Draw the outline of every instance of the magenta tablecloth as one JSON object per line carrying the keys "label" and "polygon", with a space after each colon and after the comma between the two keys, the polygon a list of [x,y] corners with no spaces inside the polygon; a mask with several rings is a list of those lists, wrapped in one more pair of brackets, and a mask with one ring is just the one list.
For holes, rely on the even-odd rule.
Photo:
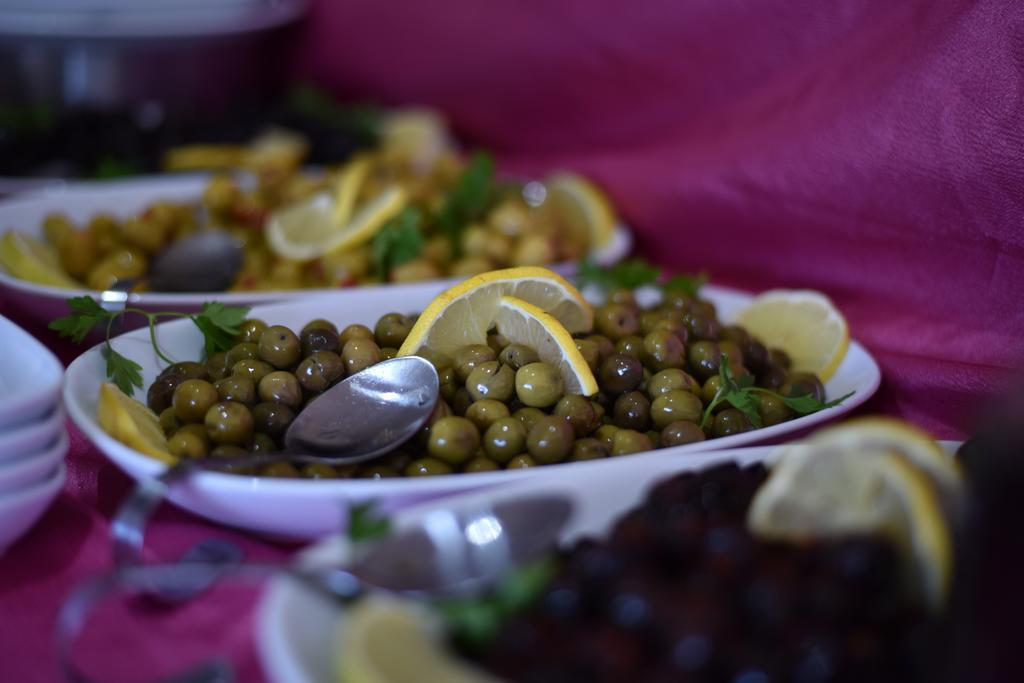
{"label": "magenta tablecloth", "polygon": [[[588,1],[483,4],[466,0],[439,3],[320,1],[302,31],[294,69],[348,96],[438,106],[450,114],[461,137],[495,150],[505,168],[530,174],[565,166],[590,173],[605,185],[637,232],[640,253],[673,269],[709,269],[717,281],[754,290],[776,287],[813,287],[827,292],[846,314],[854,335],[878,357],[884,372],[882,389],[861,411],[901,415],[943,438],[964,438],[978,409],[1020,361],[1024,347],[1024,82],[1024,11],[1014,0],[873,2],[669,0],[600,9]],[[68,483],[61,497],[33,532],[0,559],[0,668],[3,680],[54,681],[49,647],[55,611],[70,588],[84,576],[109,568],[108,523],[128,481],[73,432]],[[143,633],[125,643],[125,627],[101,623],[90,638],[86,660],[145,679],[156,662],[163,671],[213,650],[232,655],[244,681],[261,679],[251,639],[255,591],[226,595],[173,616],[159,636]],[[292,550],[215,528],[183,512],[165,508],[154,526],[153,557],[172,557],[211,532],[234,538],[255,558],[284,559]],[[56,347],[67,361],[73,352],[64,345]]]}

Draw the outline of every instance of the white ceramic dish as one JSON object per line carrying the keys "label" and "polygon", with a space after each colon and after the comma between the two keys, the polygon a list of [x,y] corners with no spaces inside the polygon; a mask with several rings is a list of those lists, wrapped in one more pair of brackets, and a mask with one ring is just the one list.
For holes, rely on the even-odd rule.
{"label": "white ceramic dish", "polygon": [[0,315],[0,348],[3,352],[0,356],[0,432],[39,419],[51,412],[58,401],[63,368],[59,360],[44,346],[33,337],[9,320]]}
{"label": "white ceramic dish", "polygon": [[[156,201],[198,202],[209,176],[202,174],[154,176],[104,182],[96,181],[57,182],[38,190],[0,201],[0,232],[12,229],[42,239],[42,221],[49,213],[62,212],[77,224],[83,224],[97,213],[105,212],[124,218],[144,209]],[[139,293],[130,295],[129,305],[153,311],[196,311],[205,302],[214,299],[230,305],[249,306],[279,301],[298,300],[325,294],[361,295],[367,291],[388,290],[402,285],[381,285],[354,288],[202,293]],[[66,289],[35,284],[12,276],[0,266],[0,286],[22,310],[38,319],[48,321],[67,313],[65,301],[68,297],[86,295],[99,300],[99,292],[87,289]],[[624,226],[619,226],[610,245],[593,254],[594,260],[603,265],[610,265],[624,258],[632,249],[632,233]],[[562,264],[553,267],[565,276],[575,273],[575,264]],[[458,279],[436,281],[448,287]]]}
{"label": "white ceramic dish", "polygon": [[69,439],[65,431],[56,436],[55,440],[42,451],[30,454],[22,459],[0,465],[0,499],[7,495],[15,494],[48,477],[57,467],[67,453],[69,445]]}
{"label": "white ceramic dish", "polygon": [[0,496],[0,553],[5,552],[8,547],[30,529],[38,520],[60,492],[66,477],[66,465],[62,463],[50,477],[26,489],[8,496]]}
{"label": "white ceramic dish", "polygon": [[[575,483],[544,481],[518,482],[498,490],[472,493],[407,509],[391,518],[395,528],[402,528],[418,522],[435,510],[477,510],[482,504],[513,500],[533,495],[547,494],[566,495],[573,503],[573,515],[559,539],[564,546],[582,537],[601,538],[609,531],[617,518],[640,503],[656,483],[680,472],[700,470],[721,462],[734,461],[742,465],[772,460],[774,448],[756,447],[700,454],[686,460],[649,461],[642,467],[626,467],[598,472]],[[269,580],[260,602],[255,626],[258,651],[266,675],[274,683],[333,683],[334,675],[335,659],[339,656],[336,643],[338,628],[343,625],[344,611],[338,604],[326,600],[282,575]],[[301,553],[297,561],[304,566],[337,566],[347,561],[349,546],[344,539],[335,536],[323,540]],[[959,446],[960,442],[940,442],[951,456]]]}
{"label": "white ceramic dish", "polygon": [[[395,480],[294,480],[202,473],[170,492],[173,503],[218,522],[274,535],[313,538],[335,531],[345,524],[347,503],[374,498],[389,510],[471,489],[507,484],[517,479],[572,481],[615,464],[610,459],[519,470]],[[692,453],[777,441],[844,414],[866,400],[877,388],[880,378],[878,366],[866,350],[853,341],[845,359],[825,390],[830,398],[852,391],[856,393],[841,405],[782,424],[734,436],[631,456],[627,461],[640,466],[650,460],[689,458]],[[389,311],[419,311],[442,290],[441,284],[423,285],[411,287],[367,290],[358,298],[323,298],[312,301],[255,308],[250,314],[272,324],[283,324],[298,328],[314,318],[325,317],[341,324],[358,323],[373,325],[380,315]],[[66,373],[64,395],[67,412],[89,439],[116,464],[136,479],[151,477],[164,470],[162,464],[118,442],[103,432],[96,420],[96,404],[99,387],[104,380],[104,361],[97,346],[75,360]],[[189,320],[161,324],[157,333],[162,348],[177,360],[198,359],[202,352],[202,337]],[[114,339],[114,348],[141,364],[144,383],[147,388],[162,367],[151,346],[147,330],[136,330]],[[726,320],[750,299],[749,295],[709,286],[704,295],[717,305],[720,316]],[[144,391],[136,392],[144,400]]]}
{"label": "white ceramic dish", "polygon": [[63,427],[66,417],[62,408],[58,405],[40,420],[18,425],[10,429],[0,431],[0,467],[23,459],[29,455],[38,452],[54,441],[59,432],[63,431]]}

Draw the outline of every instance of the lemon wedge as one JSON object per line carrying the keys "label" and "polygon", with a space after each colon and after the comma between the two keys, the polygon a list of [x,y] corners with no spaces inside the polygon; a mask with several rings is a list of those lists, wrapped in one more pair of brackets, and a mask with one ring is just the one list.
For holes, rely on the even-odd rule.
{"label": "lemon wedge", "polygon": [[837,439],[834,431],[828,442],[810,442],[784,447],[768,481],[757,492],[748,511],[747,525],[755,535],[778,540],[801,541],[854,534],[880,534],[895,542],[907,561],[908,575],[917,591],[931,608],[940,609],[947,597],[952,577],[953,555],[952,535],[946,515],[944,492],[932,479],[931,470],[920,466],[902,451],[880,447],[872,448]]}
{"label": "lemon wedge", "polygon": [[177,460],[168,451],[167,440],[160,426],[158,417],[148,407],[124,393],[114,383],[104,382],[100,388],[97,410],[97,418],[100,425],[110,436],[130,447],[165,463],[173,463]]}
{"label": "lemon wedge", "polygon": [[773,290],[760,295],[738,314],[734,321],[769,346],[782,349],[792,358],[794,371],[814,373],[824,382],[831,378],[844,358],[849,344],[848,328],[845,319],[825,295],[811,290]]}
{"label": "lemon wedge", "polygon": [[497,683],[497,679],[464,663],[444,648],[442,625],[420,604],[374,593],[365,597],[347,611],[339,632],[336,667],[337,683]]}
{"label": "lemon wedge", "polygon": [[391,164],[406,165],[419,172],[425,172],[432,168],[442,155],[453,148],[449,132],[444,118],[439,112],[425,108],[409,108],[393,112],[382,117],[379,130],[381,157]]}
{"label": "lemon wedge", "polygon": [[538,307],[513,296],[502,296],[495,320],[497,331],[512,343],[522,344],[534,350],[541,360],[560,369],[566,393],[591,396],[599,391],[598,383],[570,334],[558,320]]}
{"label": "lemon wedge", "polygon": [[371,168],[370,158],[361,156],[348,163],[341,173],[337,181],[334,194],[334,206],[333,219],[336,225],[345,225],[352,217],[359,192]]}
{"label": "lemon wedge", "polygon": [[581,235],[590,249],[599,249],[605,246],[612,240],[617,217],[612,203],[604,193],[592,182],[576,174],[564,173],[554,175],[545,182],[547,193],[543,206],[548,207],[558,223],[571,236],[578,239]]}
{"label": "lemon wedge", "polygon": [[334,252],[355,248],[371,240],[380,228],[403,209],[406,203],[406,195],[403,189],[397,186],[390,186],[353,212],[347,222],[340,224],[336,222],[338,208],[334,197],[329,193],[320,193],[302,202],[286,207],[271,214],[266,224],[265,233],[268,244],[277,255],[295,261],[307,261]]}
{"label": "lemon wedge", "polygon": [[578,290],[556,273],[542,267],[519,267],[504,270],[490,271],[470,278],[442,293],[431,302],[421,314],[399,350],[399,355],[411,355],[426,347],[438,352],[452,354],[465,345],[486,343],[488,331],[494,323],[502,297],[508,295],[535,305],[555,318],[570,333],[590,331],[593,323],[593,312]]}
{"label": "lemon wedge", "polygon": [[61,268],[57,251],[50,245],[14,230],[8,230],[0,241],[0,263],[15,277],[42,285],[65,288],[80,288],[83,286],[71,278]]}

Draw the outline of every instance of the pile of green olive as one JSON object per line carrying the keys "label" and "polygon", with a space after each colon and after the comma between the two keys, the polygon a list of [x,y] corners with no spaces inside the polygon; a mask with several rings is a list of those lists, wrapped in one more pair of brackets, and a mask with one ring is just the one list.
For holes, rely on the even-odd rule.
{"label": "pile of green olive", "polygon": [[[576,346],[599,382],[600,392],[590,397],[566,394],[559,369],[540,360],[534,350],[491,332],[486,344],[464,346],[452,356],[424,351],[440,374],[440,399],[422,433],[396,451],[366,464],[340,467],[278,463],[248,474],[318,478],[417,476],[520,468],[625,455],[744,432],[755,428],[745,414],[722,401],[705,420],[705,412],[720,386],[719,366],[724,360],[736,377],[751,375],[757,385],[787,396],[810,394],[824,401],[824,387],[815,375],[790,372],[790,359],[781,350],[769,349],[738,326],[722,326],[711,303],[681,294],[667,294],[658,306],[642,310],[629,290],[611,292],[606,303],[595,310],[595,333],[578,336]],[[313,320],[296,335],[291,329],[250,318],[242,325],[234,347],[200,362],[182,362],[167,367],[148,389],[148,406],[159,415],[170,453],[179,458],[227,457],[280,449],[284,432],[301,408],[338,381],[396,354],[415,321],[414,317],[388,312],[372,328],[356,323],[341,329],[327,320]],[[761,393],[759,409],[762,425],[773,425],[794,418],[792,410],[776,396]]]}

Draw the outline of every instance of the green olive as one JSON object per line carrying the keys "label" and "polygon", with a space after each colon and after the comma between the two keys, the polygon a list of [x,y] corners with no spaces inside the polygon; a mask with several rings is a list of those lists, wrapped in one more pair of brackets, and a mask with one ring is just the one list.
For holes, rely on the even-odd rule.
{"label": "green olive", "polygon": [[669,368],[658,372],[648,381],[646,391],[649,398],[654,399],[658,396],[673,390],[685,390],[698,395],[702,388],[697,380],[680,368]]}
{"label": "green olive", "polygon": [[655,326],[652,332],[665,331],[677,337],[685,349],[690,340],[689,330],[681,320],[667,319],[661,319]]}
{"label": "green olive", "polygon": [[613,435],[610,453],[613,456],[621,456],[651,450],[653,449],[653,443],[648,435],[639,431],[628,429],[620,429]]}
{"label": "green olive", "polygon": [[314,330],[327,330],[336,334],[338,334],[338,328],[334,323],[325,319],[319,318],[308,322],[300,331],[300,337],[306,332]]}
{"label": "green olive", "polygon": [[183,380],[182,378],[173,376],[167,376],[163,377],[159,377],[152,383],[147,391],[147,406],[155,413],[160,414],[172,405],[173,397],[175,391],[177,387]]}
{"label": "green olive", "polygon": [[538,362],[525,365],[518,370],[515,375],[515,382],[516,396],[524,405],[539,408],[543,408],[553,405],[560,399],[564,392],[562,377],[558,369],[548,363]]}
{"label": "green olive", "polygon": [[209,379],[209,375],[206,367],[204,364],[192,361],[183,361],[171,365],[164,369],[158,376],[158,378],[174,377],[181,380],[190,379]]}
{"label": "green olive", "polygon": [[204,365],[208,373],[210,379],[215,380],[223,379],[231,374],[230,367],[227,363],[226,352],[216,352],[208,357]]}
{"label": "green olive", "polygon": [[744,358],[740,347],[736,342],[729,340],[723,340],[718,342],[719,350],[723,357],[727,359],[729,367],[735,373],[744,367]]}
{"label": "green olive", "polygon": [[295,366],[301,358],[302,350],[300,339],[289,328],[279,325],[274,325],[265,330],[261,336],[258,346],[259,358],[279,369],[287,369]]}
{"label": "green olive", "polygon": [[441,352],[435,351],[427,347],[424,347],[415,353],[431,362],[439,373],[445,370],[453,368],[453,359],[449,356]]}
{"label": "green olive", "polygon": [[205,380],[189,379],[180,383],[175,390],[172,401],[176,416],[181,423],[195,423],[202,422],[207,411],[220,400],[217,390],[214,385]]}
{"label": "green olive", "polygon": [[706,437],[704,431],[694,422],[681,420],[670,423],[663,428],[660,434],[660,445],[663,447],[670,447],[684,445],[705,440]]}
{"label": "green olive", "polygon": [[587,339],[576,339],[575,342],[576,347],[591,371],[596,371],[600,363],[600,351],[597,343]]}
{"label": "green olive", "polygon": [[573,448],[569,460],[572,461],[582,461],[602,459],[609,457],[609,447],[603,440],[596,438],[584,438],[578,440],[573,444]]}
{"label": "green olive", "polygon": [[193,431],[181,430],[169,436],[167,444],[168,452],[174,457],[180,459],[201,459],[206,457],[209,452],[209,444],[207,439],[199,436]]}
{"label": "green olive", "polygon": [[650,333],[643,338],[643,353],[642,357],[646,366],[655,372],[671,368],[682,368],[685,363],[685,349],[679,338],[673,333],[659,329]]}
{"label": "green olive", "polygon": [[469,473],[493,471],[499,470],[500,466],[494,461],[486,457],[481,456],[472,459],[465,464],[461,470],[465,473]]}
{"label": "green olive", "polygon": [[281,438],[295,417],[295,412],[289,407],[284,404],[263,402],[256,405],[252,410],[255,429],[276,439]]}
{"label": "green olive", "polygon": [[641,431],[647,430],[650,424],[652,412],[652,405],[648,398],[640,391],[633,391],[620,395],[615,401],[612,414],[614,424],[620,428]]}
{"label": "green olive", "polygon": [[510,412],[506,404],[494,399],[482,399],[476,401],[467,408],[465,415],[466,419],[470,420],[477,428],[480,433],[486,432],[490,425],[499,419],[510,417]]}
{"label": "green olive", "polygon": [[344,376],[344,363],[339,355],[330,351],[315,351],[300,363],[295,371],[295,376],[300,386],[308,393],[320,394]]}
{"label": "green olive", "polygon": [[734,408],[730,408],[720,412],[715,416],[712,427],[712,434],[716,437],[723,437],[753,430],[753,426],[748,418],[740,411]]}
{"label": "green olive", "polygon": [[487,337],[487,344],[496,354],[500,354],[509,343],[508,339],[498,333],[490,332]]}
{"label": "green olive", "polygon": [[217,381],[214,385],[219,395],[219,400],[239,402],[248,406],[253,406],[257,401],[256,384],[249,378],[243,375],[235,375]]}
{"label": "green olive", "polygon": [[405,475],[410,477],[425,476],[432,476],[450,474],[453,472],[451,465],[441,460],[431,457],[426,457],[415,460],[408,464],[404,471]]}
{"label": "green olive", "polygon": [[361,324],[350,324],[339,333],[339,345],[343,348],[351,339],[363,339],[374,340],[374,336],[373,331],[366,326]]}
{"label": "green olive", "polygon": [[453,368],[449,367],[438,371],[439,385],[439,394],[445,401],[452,402],[458,389],[464,389],[463,384],[459,382],[456,374]]}
{"label": "green olive", "polygon": [[615,352],[614,349],[614,344],[605,336],[597,334],[593,334],[586,337],[587,340],[592,341],[597,345],[599,356],[599,363],[603,363],[604,359]]}
{"label": "green olive", "polygon": [[270,464],[263,467],[260,472],[260,476],[275,478],[295,478],[300,476],[298,471],[292,463],[284,461]]}
{"label": "green olive", "polygon": [[266,323],[259,319],[247,319],[239,326],[239,330],[236,339],[236,343],[258,343],[261,335],[268,327]]}
{"label": "green olive", "polygon": [[300,472],[302,477],[310,479],[333,479],[337,477],[336,471],[330,466],[323,463],[311,463],[304,466]]}
{"label": "green olive", "polygon": [[508,366],[515,371],[528,364],[540,361],[539,357],[534,350],[524,345],[516,343],[509,343],[500,353],[498,359],[504,364]]}
{"label": "green olive", "polygon": [[649,309],[641,311],[638,317],[640,336],[645,336],[652,332],[658,323],[665,319],[665,315],[664,311],[657,309]]}
{"label": "green olive", "polygon": [[594,430],[599,423],[593,403],[587,398],[577,395],[566,395],[561,398],[555,406],[554,413],[568,421],[577,437],[585,436]]}
{"label": "green olive", "polygon": [[206,413],[204,420],[207,433],[211,441],[218,445],[243,445],[251,439],[254,432],[254,417],[248,408],[242,404],[229,401],[215,403]]}
{"label": "green olive", "polygon": [[509,367],[496,360],[478,364],[470,373],[466,381],[465,387],[475,402],[485,399],[493,399],[499,401],[509,401],[516,389],[516,373]]}
{"label": "green olive", "polygon": [[633,309],[637,309],[637,304],[633,290],[629,288],[617,288],[608,292],[606,299],[607,303],[620,304]]}
{"label": "green olive", "polygon": [[250,446],[251,453],[272,453],[280,450],[276,442],[269,436],[265,434],[257,432],[253,436]]}
{"label": "green olive", "polygon": [[641,382],[643,378],[643,367],[639,359],[631,355],[616,353],[607,357],[601,366],[598,379],[602,389],[612,394],[619,394],[633,391]]}
{"label": "green olive", "polygon": [[528,432],[537,420],[545,416],[544,412],[537,408],[529,406],[525,406],[515,410],[512,414],[513,417],[519,420]]}
{"label": "green olive", "polygon": [[521,420],[515,417],[504,417],[496,420],[487,428],[482,441],[483,449],[490,459],[499,463],[506,463],[517,454],[522,453],[526,446],[527,429]]}
{"label": "green olive", "polygon": [[315,327],[317,328],[305,329],[300,333],[301,351],[303,357],[307,357],[318,351],[327,351],[337,354],[341,349],[337,332],[331,329]]}
{"label": "green olive", "polygon": [[261,402],[278,403],[296,409],[301,406],[303,397],[300,385],[296,377],[292,373],[278,370],[270,373],[260,380],[258,387],[258,394]]}
{"label": "green olive", "polygon": [[432,412],[424,425],[419,431],[414,440],[421,449],[426,449],[429,440],[431,427],[438,421],[453,414],[452,410],[448,404],[444,399],[439,399],[436,403]]}
{"label": "green olive", "polygon": [[[701,341],[714,341],[719,338],[721,331],[721,324],[713,317],[706,316],[694,310],[685,315],[684,319],[692,342]],[[697,302],[695,306],[699,305],[702,302]]]}
{"label": "green olive", "polygon": [[635,357],[639,359],[642,355],[643,351],[643,338],[637,335],[629,335],[618,340],[614,346],[614,352]]}
{"label": "green olive", "polygon": [[700,381],[705,381],[712,376],[718,374],[721,356],[718,344],[712,341],[698,341],[690,344],[687,353],[688,361],[691,373]]}
{"label": "green olive", "polygon": [[793,417],[793,412],[780,397],[770,394],[763,393],[759,395],[760,403],[759,401],[758,412],[764,426],[771,426],[787,421]]}
{"label": "green olive", "polygon": [[345,366],[345,375],[352,375],[381,361],[381,355],[380,348],[373,339],[357,337],[348,341],[344,344],[341,356]]}
{"label": "green olive", "polygon": [[480,445],[480,434],[476,426],[469,420],[463,417],[451,416],[440,419],[432,425],[427,450],[432,457],[452,465],[460,465],[473,457]]}
{"label": "green olive", "polygon": [[357,471],[356,477],[367,479],[377,479],[394,478],[399,476],[399,472],[389,466],[377,463],[361,466]]}
{"label": "green olive", "polygon": [[773,391],[777,391],[788,382],[789,376],[789,372],[779,364],[770,361],[765,363],[763,370],[757,376],[757,386],[769,389]]}
{"label": "green olive", "polygon": [[159,415],[159,422],[162,430],[166,436],[169,436],[177,431],[182,425],[181,421],[177,418],[174,407],[170,406],[161,411]]}
{"label": "green olive", "polygon": [[374,329],[374,337],[378,345],[382,347],[400,347],[408,335],[412,327],[412,323],[407,316],[399,313],[387,313],[379,318]]}
{"label": "green olive", "polygon": [[250,342],[243,342],[237,344],[225,353],[225,362],[228,366],[232,367],[240,361],[259,358],[258,345]]}
{"label": "green olive", "polygon": [[247,377],[257,384],[265,376],[274,370],[273,366],[263,361],[256,359],[245,359],[237,362],[231,366],[231,375],[243,376]]}
{"label": "green olive", "polygon": [[635,307],[629,305],[613,303],[608,303],[595,310],[594,321],[595,329],[601,334],[611,340],[616,341],[627,335],[634,335],[640,330]]}
{"label": "green olive", "polygon": [[559,416],[546,416],[539,419],[528,432],[526,443],[529,454],[540,464],[551,464],[560,462],[567,458],[572,449],[575,434],[571,425],[563,418]]}
{"label": "green olive", "polygon": [[531,456],[525,453],[513,457],[505,464],[505,469],[509,470],[520,469],[524,469],[537,466],[537,461]]}
{"label": "green olive", "polygon": [[792,368],[792,361],[790,356],[785,351],[775,348],[771,348],[768,352],[769,356],[768,360],[771,362],[780,366],[787,371]]}
{"label": "green olive", "polygon": [[[715,375],[708,378],[705,382],[701,390],[700,396],[705,404],[712,403],[722,385],[722,381],[720,375]],[[724,401],[719,403],[715,410],[716,412],[727,407]]]}
{"label": "green olive", "polygon": [[657,428],[662,429],[672,422],[683,420],[694,422],[699,422],[702,417],[704,408],[700,399],[691,392],[684,390],[673,390],[658,396],[651,405],[651,416]]}
{"label": "green olive", "polygon": [[824,387],[820,380],[813,374],[804,372],[795,372],[790,374],[787,382],[780,388],[778,393],[784,396],[793,397],[809,395],[821,403],[825,400],[825,392]]}
{"label": "green olive", "polygon": [[478,365],[482,363],[493,361],[497,359],[497,354],[490,346],[477,344],[475,345],[469,345],[459,348],[453,357],[453,367],[460,382],[465,383],[473,369]]}
{"label": "green olive", "polygon": [[465,416],[466,413],[470,405],[474,402],[472,397],[464,387],[459,387],[455,392],[454,396],[451,403],[452,412],[459,416]]}

